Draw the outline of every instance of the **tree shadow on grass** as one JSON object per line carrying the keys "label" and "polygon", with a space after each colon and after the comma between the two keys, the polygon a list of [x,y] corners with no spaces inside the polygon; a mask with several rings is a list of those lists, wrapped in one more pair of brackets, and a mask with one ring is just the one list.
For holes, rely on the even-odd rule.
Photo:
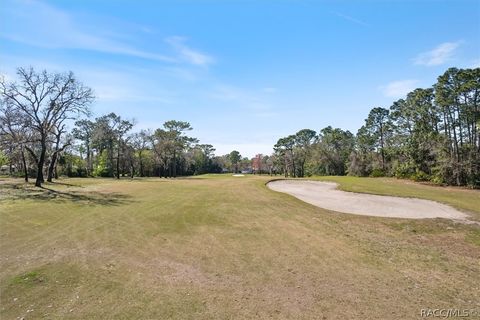
{"label": "tree shadow on grass", "polygon": [[[167,178],[170,179],[173,181],[178,180],[205,180],[209,179],[209,178],[194,176],[179,176],[181,177],[171,178]],[[211,177],[210,179],[212,179]]]}
{"label": "tree shadow on grass", "polygon": [[57,190],[43,186],[39,188],[27,184],[11,183],[2,183],[0,186],[0,202],[3,200],[31,200],[40,201],[69,202],[90,205],[117,206],[127,204],[134,202],[131,196],[125,194],[113,192],[106,193],[98,191],[92,192],[72,190],[64,191]]}
{"label": "tree shadow on grass", "polygon": [[68,187],[85,188],[84,186],[73,184],[62,182],[56,181],[52,181],[54,182],[50,182],[51,184],[56,185],[60,185]]}

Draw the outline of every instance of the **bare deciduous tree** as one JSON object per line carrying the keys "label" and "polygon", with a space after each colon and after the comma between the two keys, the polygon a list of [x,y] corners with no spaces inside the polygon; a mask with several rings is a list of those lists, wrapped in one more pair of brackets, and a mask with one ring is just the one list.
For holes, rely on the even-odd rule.
{"label": "bare deciduous tree", "polygon": [[69,119],[74,119],[79,115],[88,113],[88,107],[94,99],[93,91],[76,80],[72,72],[64,74],[58,73],[51,74],[46,71],[37,72],[32,68],[18,68],[17,73],[19,79],[18,83],[14,81],[8,82],[3,79],[0,80],[0,87],[1,93],[7,104],[12,105],[14,109],[25,122],[36,134],[36,142],[39,146],[38,151],[29,148],[29,152],[36,161],[37,169],[37,175],[35,185],[40,187],[44,181],[43,172],[46,156],[48,138],[59,125]]}

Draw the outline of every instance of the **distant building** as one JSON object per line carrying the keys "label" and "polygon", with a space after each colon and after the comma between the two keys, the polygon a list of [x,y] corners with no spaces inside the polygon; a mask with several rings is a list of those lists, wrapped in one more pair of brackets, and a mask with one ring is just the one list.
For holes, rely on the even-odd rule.
{"label": "distant building", "polygon": [[252,169],[253,173],[261,173],[262,169],[262,163],[263,155],[261,154],[257,154],[252,160]]}

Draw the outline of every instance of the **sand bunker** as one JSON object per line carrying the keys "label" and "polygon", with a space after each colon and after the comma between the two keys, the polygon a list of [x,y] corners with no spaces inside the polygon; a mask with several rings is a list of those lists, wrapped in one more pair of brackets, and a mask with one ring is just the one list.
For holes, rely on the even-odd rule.
{"label": "sand bunker", "polygon": [[419,219],[428,218],[444,218],[462,220],[466,220],[468,216],[465,214],[449,206],[432,201],[413,198],[406,198],[347,192],[336,190],[337,184],[329,182],[307,181],[280,180],[268,182],[268,187],[273,190],[290,194],[301,200],[319,207],[338,212],[372,216]]}

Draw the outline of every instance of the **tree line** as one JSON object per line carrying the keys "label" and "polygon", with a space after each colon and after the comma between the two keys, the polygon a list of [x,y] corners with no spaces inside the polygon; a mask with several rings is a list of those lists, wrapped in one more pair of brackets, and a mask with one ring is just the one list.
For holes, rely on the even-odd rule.
{"label": "tree line", "polygon": [[18,81],[0,79],[0,165],[8,166],[8,174],[22,175],[27,182],[34,176],[36,187],[47,181],[51,182],[60,175],[66,175],[72,177],[121,177],[148,176],[171,177],[208,173],[218,173],[226,171],[236,172],[245,168],[247,158],[242,158],[238,151],[219,157],[214,156],[215,148],[209,144],[200,144],[199,140],[189,135],[192,128],[188,122],[174,120],[166,121],[161,128],[154,130],[141,130],[133,133],[135,122],[112,113],[91,119],[90,107],[94,101],[94,95],[92,90],[77,80],[72,72],[51,74],[46,71],[38,72],[31,68],[19,68],[17,71]]}
{"label": "tree line", "polygon": [[388,108],[378,107],[371,109],[363,125],[355,135],[348,131],[328,126],[318,132],[308,129],[301,130],[295,134],[279,139],[274,148],[274,155],[277,159],[276,168],[286,176],[299,177],[312,175],[391,176],[451,185],[480,187],[480,68],[470,69],[449,68],[431,88],[418,88],[407,94],[405,98],[397,100]]}
{"label": "tree line", "polygon": [[214,146],[201,143],[189,134],[192,128],[189,122],[171,120],[165,122],[161,128],[134,131],[135,122],[112,113],[91,119],[90,107],[94,101],[93,91],[76,79],[72,72],[60,73],[37,72],[32,68],[18,68],[18,81],[0,78],[0,165],[7,166],[10,174],[22,175],[27,182],[33,176],[38,187],[45,181],[52,181],[60,175],[75,177],[100,176],[104,177],[141,176],[173,177],[206,173],[245,172],[283,174],[287,177],[301,177],[317,175],[391,176],[454,185],[480,186],[480,109],[479,104],[480,82],[480,69],[448,69],[431,88],[418,88],[396,101],[389,108],[375,107],[369,113],[364,124],[355,135],[349,131],[329,126],[318,131],[304,129],[278,140],[271,155],[257,155],[252,161],[235,150],[224,156],[215,156]]}

